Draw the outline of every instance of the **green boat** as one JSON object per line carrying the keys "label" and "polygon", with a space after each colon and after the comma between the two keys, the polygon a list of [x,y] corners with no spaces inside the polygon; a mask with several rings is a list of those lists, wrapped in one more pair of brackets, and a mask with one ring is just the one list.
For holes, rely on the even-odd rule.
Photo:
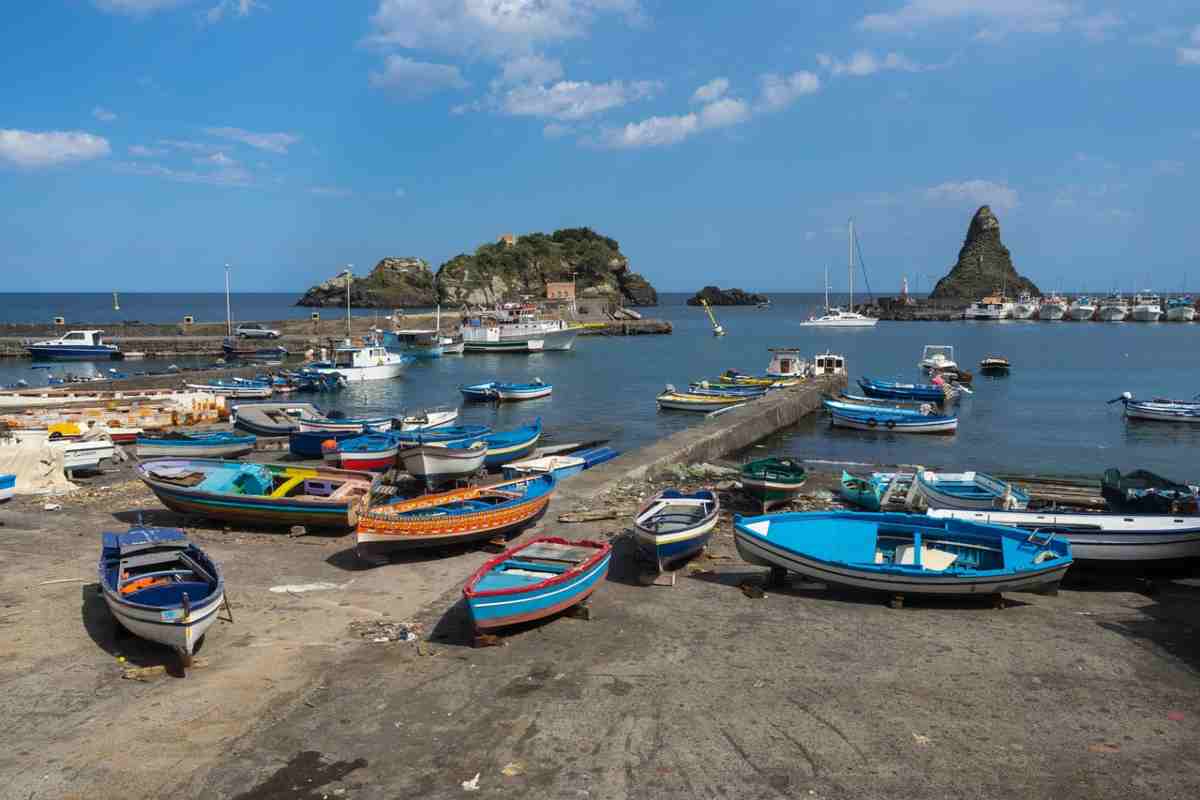
{"label": "green boat", "polygon": [[880,510],[881,498],[887,489],[889,481],[882,475],[873,476],[869,479],[861,478],[850,474],[844,470],[841,477],[840,494],[843,499],[863,509],[876,512]]}
{"label": "green boat", "polygon": [[806,470],[800,462],[789,458],[768,457],[747,463],[741,468],[741,481],[744,491],[761,502],[764,510],[771,506],[787,502],[798,496],[807,478]]}

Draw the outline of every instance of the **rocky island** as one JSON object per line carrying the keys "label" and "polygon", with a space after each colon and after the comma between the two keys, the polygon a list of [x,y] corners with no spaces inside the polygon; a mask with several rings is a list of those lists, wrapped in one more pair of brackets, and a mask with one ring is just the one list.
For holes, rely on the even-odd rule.
{"label": "rocky island", "polygon": [[686,301],[688,305],[697,306],[701,304],[701,300],[706,300],[710,306],[726,306],[755,305],[769,302],[769,298],[765,295],[746,292],[739,288],[724,289],[714,286],[706,286]]}
{"label": "rocky island", "polygon": [[1014,268],[1009,250],[1001,241],[999,221],[988,205],[983,205],[973,216],[957,260],[950,272],[937,283],[930,295],[932,300],[946,300],[953,299],[972,302],[984,296],[1004,290],[1012,297],[1024,291],[1039,297],[1040,291],[1032,281],[1020,275]]}
{"label": "rocky island", "polygon": [[657,292],[644,277],[630,270],[628,258],[622,254],[617,241],[586,228],[570,228],[552,232],[502,236],[497,242],[481,245],[471,254],[459,254],[442,265],[435,275],[423,259],[387,257],[380,261],[367,277],[337,276],[309,289],[296,305],[305,306],[337,306],[346,304],[346,281],[350,281],[350,305],[362,308],[399,308],[430,307],[440,302],[444,306],[488,306],[501,302],[548,298],[548,284],[572,284],[580,299],[609,300],[612,306],[657,306]]}

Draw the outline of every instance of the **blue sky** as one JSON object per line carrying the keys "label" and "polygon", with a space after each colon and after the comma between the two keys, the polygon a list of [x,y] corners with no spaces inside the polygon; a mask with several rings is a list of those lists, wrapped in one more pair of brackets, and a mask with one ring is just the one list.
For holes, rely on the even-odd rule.
{"label": "blue sky", "polygon": [[4,80],[0,84],[0,261],[10,291],[220,291],[225,261],[232,262],[238,291],[300,291],[350,262],[362,273],[384,256],[417,255],[437,265],[500,234],[587,225],[619,240],[633,266],[663,291],[691,291],[708,282],[765,291],[819,290],[825,264],[833,264],[835,289],[844,285],[846,219],[855,217],[874,290],[895,290],[904,274],[923,290],[953,262],[972,211],[991,203],[1018,268],[1046,289],[1179,288],[1188,274],[1200,289],[1192,185],[1200,174],[1200,2],[1121,3],[1092,0],[794,0],[703,4],[655,0],[44,0],[9,9],[0,35]]}

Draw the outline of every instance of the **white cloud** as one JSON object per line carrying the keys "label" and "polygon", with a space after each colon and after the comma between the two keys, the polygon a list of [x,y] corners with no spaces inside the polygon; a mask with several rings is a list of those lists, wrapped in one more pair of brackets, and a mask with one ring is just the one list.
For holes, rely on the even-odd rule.
{"label": "white cloud", "polygon": [[560,81],[550,86],[527,85],[515,87],[504,92],[499,99],[500,106],[505,113],[516,116],[548,117],[560,120],[577,120],[653,96],[662,86],[659,82],[649,81],[594,83],[583,81]]}
{"label": "white cloud", "polygon": [[727,97],[708,104],[701,109],[699,122],[702,129],[709,129],[739,124],[749,119],[751,114],[749,105],[743,100]]}
{"label": "white cloud", "polygon": [[0,129],[0,161],[5,161],[18,166],[31,168],[46,167],[76,161],[83,161],[107,156],[111,151],[110,144],[105,138],[80,131],[55,131],[39,132],[10,129]]}
{"label": "white cloud", "polygon": [[127,14],[133,16],[140,16],[179,6],[191,0],[92,0],[93,5],[100,10],[111,13]]}
{"label": "white cloud", "polygon": [[669,116],[656,116],[637,122],[627,124],[623,127],[606,131],[602,141],[605,146],[618,149],[627,149],[673,145],[695,134],[708,130],[740,124],[751,117],[751,109],[744,100],[727,97],[706,105],[698,112]]}
{"label": "white cloud", "polygon": [[300,141],[301,137],[297,135],[283,132],[262,133],[249,131],[233,127],[217,127],[204,129],[208,135],[236,141],[258,149],[281,154],[286,154],[289,146]]}
{"label": "white cloud", "polygon": [[890,52],[878,58],[871,51],[861,50],[856,52],[845,62],[823,53],[817,56],[818,64],[836,77],[846,75],[858,77],[868,76],[883,71],[919,72],[937,68],[919,64],[900,53]]}
{"label": "white cloud", "polygon": [[253,177],[250,172],[241,167],[221,168],[209,171],[181,170],[158,164],[139,162],[121,162],[116,165],[118,171],[128,174],[157,177],[178,182],[204,184],[222,186],[250,186],[253,182]]}
{"label": "white cloud", "polygon": [[501,82],[505,84],[543,84],[560,79],[563,75],[563,70],[561,64],[558,60],[546,58],[536,54],[529,54],[516,57],[506,62],[502,69]]}
{"label": "white cloud", "polygon": [[375,88],[384,89],[405,99],[418,99],[443,90],[463,89],[469,86],[457,66],[416,61],[400,55],[388,55],[382,71],[371,73],[369,77],[370,85]]}
{"label": "white cloud", "polygon": [[972,205],[989,205],[1004,210],[1010,210],[1018,206],[1018,192],[1006,184],[978,179],[959,182],[946,182],[926,189],[924,193],[929,201],[960,204],[965,203]]}
{"label": "white cloud", "polygon": [[1095,42],[1105,41],[1113,37],[1116,30],[1125,24],[1125,19],[1113,11],[1107,10],[1078,19],[1074,22],[1074,26],[1089,40]]}
{"label": "white cloud", "polygon": [[710,103],[722,97],[728,90],[730,84],[729,80],[723,77],[719,77],[712,80],[696,89],[691,98],[691,103]]}
{"label": "white cloud", "polygon": [[226,16],[246,17],[255,9],[265,9],[266,5],[258,0],[221,0],[204,14],[205,20],[210,24],[215,24]]}
{"label": "white cloud", "polygon": [[[1193,48],[1189,47],[1179,47],[1177,50],[1177,62],[1181,65],[1200,65],[1200,47]],[[1200,45],[1200,24],[1191,33],[1191,41]]]}
{"label": "white cloud", "polygon": [[225,168],[237,166],[238,162],[224,153],[219,151],[210,155],[195,158],[194,161],[198,164],[211,165],[216,167]]}
{"label": "white cloud", "polygon": [[893,33],[910,32],[942,23],[968,20],[986,25],[983,38],[994,38],[1011,31],[1051,33],[1061,30],[1064,23],[1073,13],[1073,6],[1065,0],[907,0],[895,11],[870,14],[859,20],[858,28],[869,31]]}
{"label": "white cloud", "polygon": [[159,139],[157,144],[167,148],[195,153],[212,153],[220,150],[220,145],[207,142],[200,142],[187,140]]}
{"label": "white cloud", "polygon": [[569,133],[571,129],[567,125],[552,122],[544,126],[543,131],[543,136],[548,139],[557,139],[562,137]]}
{"label": "white cloud", "polygon": [[309,188],[309,193],[318,196],[341,198],[349,197],[353,194],[352,190],[344,187],[334,186],[314,186]]}
{"label": "white cloud", "polygon": [[800,71],[789,75],[765,74],[760,77],[761,89],[759,108],[764,111],[778,111],[789,106],[801,96],[818,92],[821,87],[820,79],[816,74],[806,71]]}
{"label": "white cloud", "polygon": [[142,145],[133,145],[128,148],[129,153],[134,156],[140,158],[153,158],[160,157],[166,154],[166,148],[162,147],[153,147]]}
{"label": "white cloud", "polygon": [[93,117],[98,120],[104,122],[110,122],[115,121],[118,117],[118,115],[110,110],[100,106],[95,106],[91,112]]}
{"label": "white cloud", "polygon": [[447,53],[495,56],[526,53],[541,45],[583,36],[597,17],[603,14],[617,14],[634,24],[641,19],[642,12],[639,0],[379,0],[378,8],[371,20],[374,32],[367,40],[372,43]]}

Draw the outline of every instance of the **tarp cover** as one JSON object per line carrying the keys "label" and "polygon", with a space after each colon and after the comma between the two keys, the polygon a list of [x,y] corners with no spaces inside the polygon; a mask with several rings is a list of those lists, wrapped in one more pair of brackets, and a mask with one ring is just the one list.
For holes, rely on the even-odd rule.
{"label": "tarp cover", "polygon": [[0,438],[0,473],[10,473],[16,475],[15,494],[64,494],[78,488],[66,478],[64,471],[63,450],[49,445],[46,439],[30,437],[19,440]]}

